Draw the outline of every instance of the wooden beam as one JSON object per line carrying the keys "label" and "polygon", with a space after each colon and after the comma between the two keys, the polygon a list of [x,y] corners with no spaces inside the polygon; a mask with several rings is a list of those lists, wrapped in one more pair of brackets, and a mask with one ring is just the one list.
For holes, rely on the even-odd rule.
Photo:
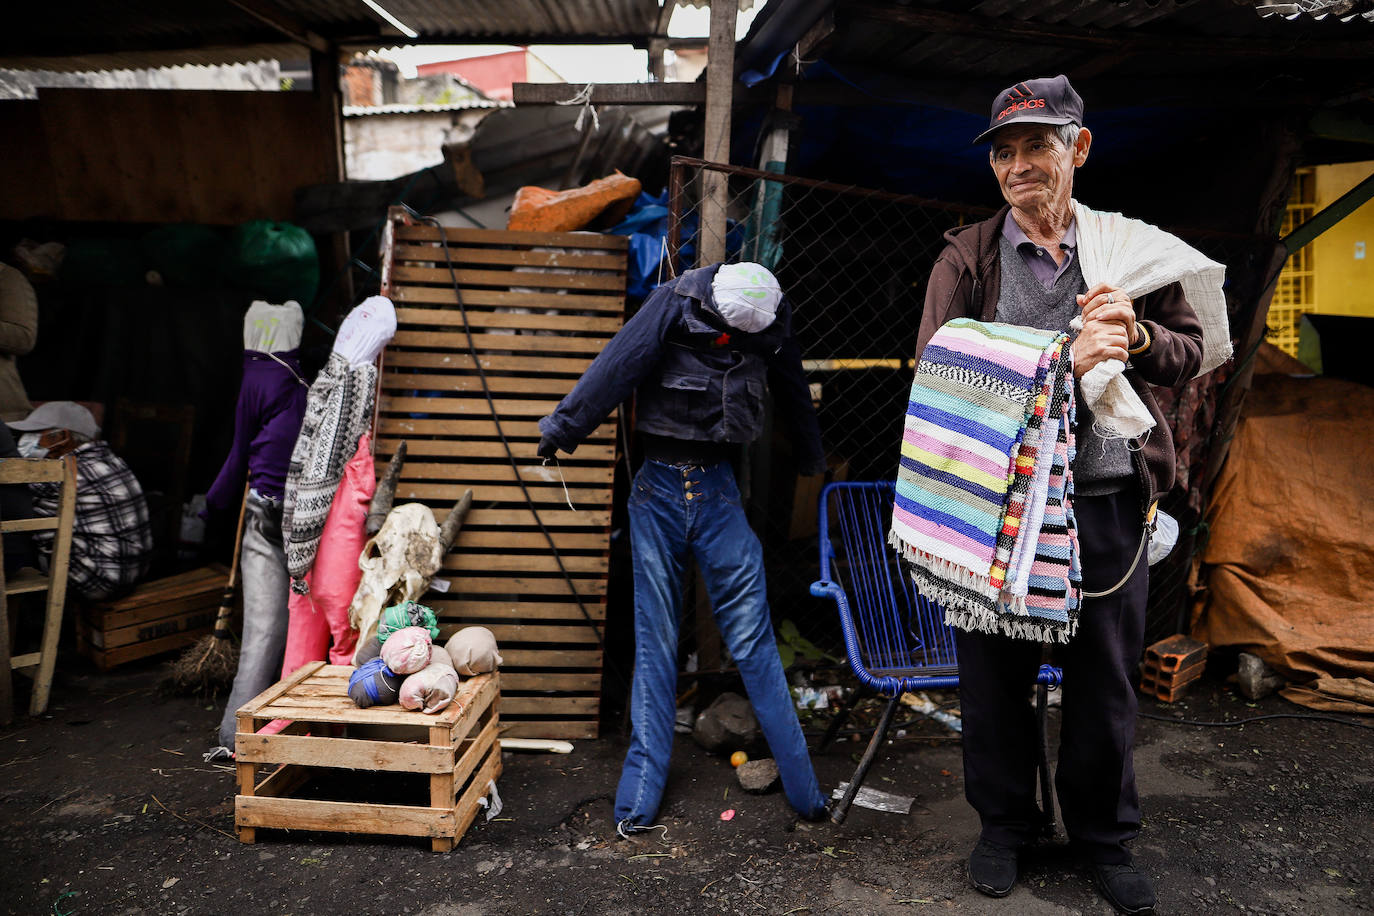
{"label": "wooden beam", "polygon": [[[706,79],[706,102],[703,159],[729,164],[734,78],[735,29],[738,8],[735,0],[712,0],[710,11],[710,39]],[[726,249],[728,190],[728,176],[714,171],[705,171],[702,175],[701,216],[698,251],[698,265],[702,266],[724,260]]]}
{"label": "wooden beam", "polygon": [[[682,83],[643,82],[631,83],[593,84],[590,102],[594,105],[695,105],[705,103],[707,90],[700,82]],[[526,83],[518,82],[513,84],[513,100],[517,106],[524,105],[553,104],[571,99],[582,87],[566,83]]]}
{"label": "wooden beam", "polygon": [[1367,178],[1284,237],[1281,241],[1291,254],[1308,245],[1320,235],[1337,224],[1374,197],[1374,172]]}
{"label": "wooden beam", "polygon": [[833,9],[826,11],[807,31],[798,41],[795,50],[796,56],[802,60],[810,60],[816,52],[829,42],[835,30],[835,18]]}
{"label": "wooden beam", "polygon": [[1325,139],[1363,143],[1374,143],[1374,123],[1352,114],[1327,110],[1323,110],[1316,113],[1310,121],[1310,130],[1316,136]]}
{"label": "wooden beam", "polygon": [[1261,39],[1179,34],[1175,35],[1077,27],[1061,24],[1044,24],[1023,20],[900,6],[881,6],[874,3],[858,3],[843,7],[843,14],[859,19],[889,23],[933,34],[967,35],[1022,44],[1029,42],[1056,47],[1103,51],[1125,49],[1133,53],[1156,52],[1173,55],[1250,58],[1299,58],[1367,60],[1374,55],[1374,40],[1311,40],[1275,41]]}
{"label": "wooden beam", "polygon": [[307,27],[269,0],[227,0],[230,4],[276,30],[292,40],[318,53],[326,53],[330,48],[330,42]]}

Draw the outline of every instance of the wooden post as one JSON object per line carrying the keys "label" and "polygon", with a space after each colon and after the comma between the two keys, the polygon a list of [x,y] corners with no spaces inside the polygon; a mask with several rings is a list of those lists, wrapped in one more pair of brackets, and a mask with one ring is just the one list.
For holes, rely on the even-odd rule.
{"label": "wooden post", "polygon": [[[318,104],[319,117],[325,126],[325,136],[332,145],[331,164],[335,182],[344,182],[346,175],[341,91],[339,80],[340,55],[336,47],[330,46],[322,50],[312,50],[310,58],[312,75],[312,92]],[[330,235],[326,255],[322,258],[321,273],[321,292],[328,291],[328,278],[337,273],[340,278],[333,298],[341,302],[337,312],[341,317],[353,302],[355,294],[351,264],[352,256],[346,231]],[[316,316],[334,317],[328,302],[317,301]]]}
{"label": "wooden post", "polygon": [[[731,115],[734,75],[735,30],[737,7],[735,0],[715,0],[711,4],[710,33],[708,49],[707,88],[703,160],[729,164],[730,158]],[[724,260],[726,251],[726,214],[728,203],[728,175],[706,169],[702,174],[702,207],[697,265],[702,266]]]}

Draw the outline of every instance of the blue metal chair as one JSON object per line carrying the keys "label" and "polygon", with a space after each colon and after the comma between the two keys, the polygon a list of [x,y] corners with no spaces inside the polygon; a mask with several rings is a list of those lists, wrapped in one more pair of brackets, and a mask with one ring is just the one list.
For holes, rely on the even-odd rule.
{"label": "blue metal chair", "polygon": [[[811,594],[836,601],[848,660],[863,689],[889,698],[872,738],[840,802],[832,810],[832,821],[842,823],[889,729],[901,695],[908,691],[957,688],[960,680],[953,630],[944,624],[941,607],[920,594],[887,541],[894,497],[893,482],[833,482],[822,489],[819,508],[820,578],[810,586]],[[1037,675],[1037,705],[1040,733],[1038,765],[1045,833],[1053,833],[1054,817],[1045,736],[1047,690],[1060,684],[1061,670],[1042,664]],[[834,735],[846,711],[833,721],[827,741]]]}

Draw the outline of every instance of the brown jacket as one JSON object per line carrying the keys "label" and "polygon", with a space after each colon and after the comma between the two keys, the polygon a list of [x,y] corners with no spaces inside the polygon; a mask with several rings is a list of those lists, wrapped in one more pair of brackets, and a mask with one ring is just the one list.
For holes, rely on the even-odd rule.
{"label": "brown jacket", "polygon": [[[1184,297],[1180,286],[1176,283],[1134,300],[1134,312],[1153,339],[1149,351],[1132,357],[1124,374],[1156,421],[1141,447],[1137,439],[1132,461],[1142,482],[1143,511],[1173,486],[1175,471],[1175,450],[1170,430],[1148,386],[1179,387],[1194,376],[1201,364],[1202,334],[1198,318]],[[999,247],[1002,227],[1009,207],[1004,206],[992,219],[952,229],[944,235],[948,243],[931,270],[915,352],[918,360],[927,342],[944,323],[958,317],[969,317],[992,322],[1000,293]]]}
{"label": "brown jacket", "polygon": [[0,420],[10,421],[24,419],[32,409],[18,372],[15,357],[29,353],[36,344],[38,321],[38,310],[35,292],[22,272],[6,264],[0,264]]}

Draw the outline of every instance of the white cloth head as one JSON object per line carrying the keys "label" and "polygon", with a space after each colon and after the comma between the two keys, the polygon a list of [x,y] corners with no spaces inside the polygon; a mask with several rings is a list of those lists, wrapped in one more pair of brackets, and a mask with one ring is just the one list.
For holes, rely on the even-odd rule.
{"label": "white cloth head", "polygon": [[753,333],[766,329],[775,320],[782,293],[777,280],[767,269],[756,263],[744,262],[737,264],[722,265],[713,279],[712,292],[716,309],[730,326],[738,330]]}
{"label": "white cloth head", "polygon": [[245,316],[243,335],[245,349],[265,353],[285,352],[299,347],[303,330],[303,311],[294,299],[278,306],[262,300],[253,301]]}
{"label": "white cloth head", "polygon": [[351,366],[356,367],[371,363],[396,333],[397,323],[394,307],[390,300],[382,296],[372,296],[353,308],[340,327],[333,346],[333,351],[347,358]]}

